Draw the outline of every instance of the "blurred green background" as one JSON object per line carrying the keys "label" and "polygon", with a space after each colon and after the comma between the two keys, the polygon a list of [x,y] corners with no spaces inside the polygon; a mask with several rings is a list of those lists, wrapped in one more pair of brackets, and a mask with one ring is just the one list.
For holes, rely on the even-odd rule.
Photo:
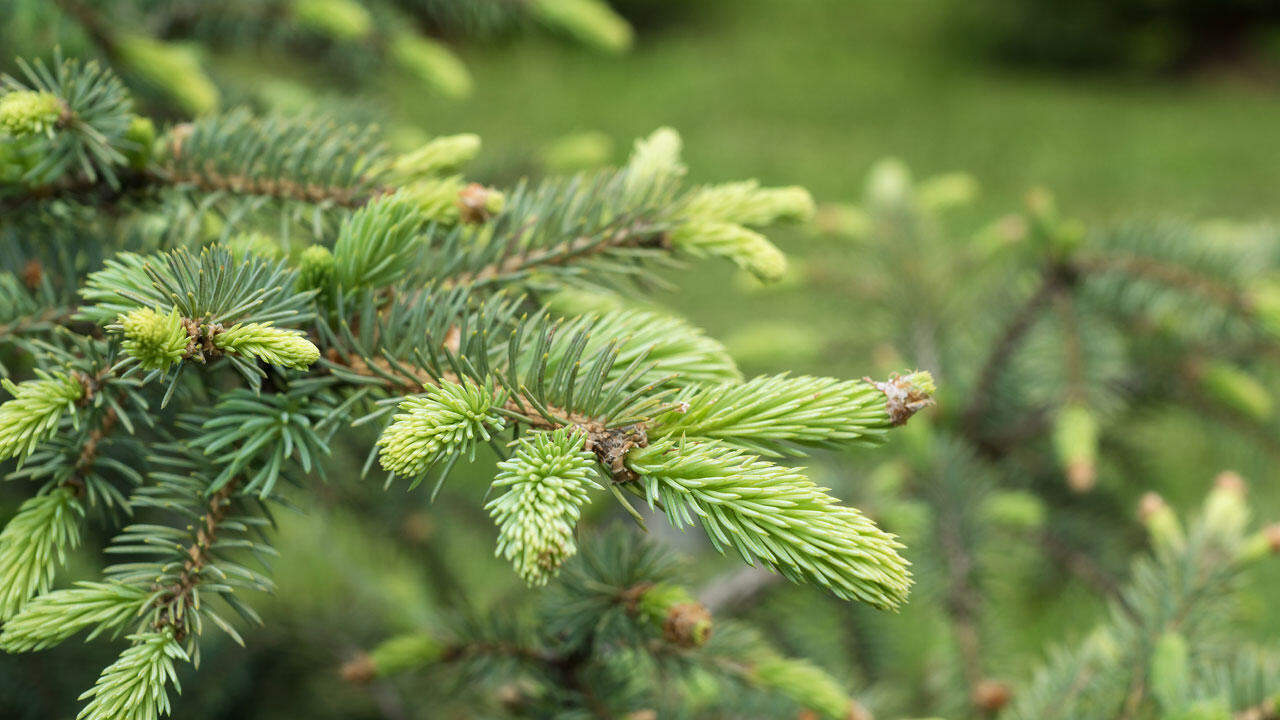
{"label": "blurred green background", "polygon": [[[574,131],[603,131],[615,140],[614,163],[624,159],[631,140],[665,124],[681,131],[692,180],[709,182],[753,177],[768,185],[802,184],[821,202],[858,201],[871,164],[887,156],[901,158],[919,178],[951,171],[971,172],[982,186],[977,201],[958,218],[972,227],[1018,207],[1029,188],[1050,187],[1066,212],[1093,223],[1149,216],[1249,220],[1273,217],[1280,157],[1280,87],[1232,68],[1161,77],[1122,69],[1067,73],[999,64],[955,36],[973,29],[960,17],[959,4],[937,0],[794,0],[712,0],[671,11],[657,27],[641,25],[633,52],[606,57],[544,36],[524,36],[499,43],[462,41],[457,47],[476,78],[473,98],[447,104],[388,78],[377,93],[401,121],[435,134],[476,131],[487,143],[480,162],[511,159]],[[807,323],[846,311],[839,299],[817,289],[770,297],[755,307],[723,292],[728,269],[703,265],[696,272],[715,281],[676,282],[683,289],[666,299],[718,337],[762,313],[783,321]],[[862,372],[866,359],[852,358],[835,368],[824,358],[825,372]],[[782,239],[791,255],[804,258],[807,241]]]}
{"label": "blurred green background", "polygon": [[[460,40],[455,46],[476,78],[473,97],[453,104],[424,93],[405,78],[383,78],[377,97],[394,110],[396,121],[414,124],[432,133],[477,132],[486,140],[485,158],[508,157],[576,130],[600,130],[620,141],[615,161],[624,158],[629,141],[665,124],[680,129],[695,181],[755,176],[771,184],[802,183],[821,200],[854,199],[872,162],[889,154],[899,157],[922,176],[959,169],[975,174],[984,185],[979,210],[1005,210],[1033,185],[1049,184],[1069,209],[1095,219],[1172,210],[1190,215],[1257,216],[1272,202],[1280,143],[1274,130],[1280,102],[1276,86],[1249,73],[1230,68],[1156,77],[1122,70],[1063,73],[998,65],[954,36],[965,30],[954,3],[943,0],[794,0],[707,0],[678,10],[656,27],[640,25],[636,46],[630,53],[608,57],[537,34],[493,42]],[[293,75],[325,85],[324,75],[283,62]],[[230,65],[251,76],[262,70],[256,57]]]}
{"label": "blurred green background", "polygon": [[537,36],[501,46],[460,46],[476,80],[475,96],[464,103],[443,104],[394,86],[385,89],[399,117],[435,132],[476,131],[489,142],[487,153],[498,157],[577,129],[603,130],[624,143],[666,123],[681,130],[696,180],[753,177],[772,184],[803,183],[821,200],[854,199],[871,162],[890,154],[901,158],[921,176],[959,169],[975,174],[983,184],[982,210],[1005,210],[1033,185],[1051,185],[1067,208],[1095,219],[1171,210],[1192,215],[1255,216],[1273,202],[1280,141],[1274,129],[1280,102],[1275,86],[1230,70],[1170,77],[1098,71],[1084,75],[1016,70],[993,63],[954,40],[958,19],[953,4],[936,0],[865,1],[861,0],[738,1],[709,3],[661,28],[641,29],[636,48],[626,56],[602,57]]}
{"label": "blurred green background", "polygon": [[[345,108],[432,136],[474,131],[486,144],[469,177],[501,184],[538,169],[534,150],[574,132],[599,131],[613,140],[612,162],[624,161],[632,140],[666,124],[680,130],[693,183],[755,178],[767,185],[804,185],[821,204],[861,200],[868,172],[883,157],[899,157],[919,179],[955,171],[971,173],[981,186],[975,201],[949,214],[948,235],[961,239],[1021,206],[1030,188],[1050,187],[1065,214],[1095,226],[1139,217],[1275,221],[1280,145],[1280,74],[1253,61],[1182,63],[1172,73],[1120,63],[1064,68],[998,63],[973,40],[985,27],[954,0],[712,0],[663,3],[637,23],[637,45],[626,55],[603,55],[535,33],[488,39],[448,39],[474,76],[474,94],[464,101],[444,101],[398,73],[379,75],[360,91],[333,88],[326,69],[289,56],[223,50],[210,59],[214,74],[273,95],[283,78],[317,88]],[[354,716],[396,716],[385,705],[406,700],[365,695],[335,682],[334,668],[346,657],[393,631],[414,628],[432,613],[520,600],[522,592],[504,562],[490,557],[492,531],[479,503],[492,471],[486,463],[458,474],[436,507],[398,487],[384,494],[356,480],[363,457],[341,452],[309,516],[284,516],[279,601],[267,607],[268,623],[247,651],[209,652],[207,673],[223,682],[193,684],[179,708],[203,707],[209,717],[288,717],[300,707]],[[761,323],[788,328],[795,337],[765,333],[768,352],[740,355],[747,374],[788,370],[857,378],[915,358],[876,358],[859,340],[862,314],[840,278],[763,290],[725,266],[701,263],[671,279],[677,289],[656,296],[735,349],[762,345],[748,336]],[[814,657],[843,679],[900,681],[890,708],[912,710],[930,707],[936,688],[910,686],[938,666],[933,637],[944,633],[938,587],[925,580],[903,615],[889,616],[829,600],[805,588],[780,590],[740,613],[768,628],[783,648]],[[1099,503],[1111,517],[1129,517],[1140,492],[1157,489],[1182,509],[1199,504],[1214,472],[1231,466],[1252,480],[1256,514],[1272,520],[1280,509],[1275,450],[1229,433],[1203,435],[1196,408],[1168,408],[1141,417],[1124,440],[1141,454],[1138,464],[1159,486],[1129,485],[1115,473],[1102,476]],[[1080,637],[1100,615],[1103,601],[1023,547],[1005,551],[1035,585],[988,588],[999,622],[989,639],[993,675],[1021,681],[1048,644]],[[797,265],[863,262],[856,247],[796,230],[776,238]],[[866,497],[864,478],[872,457],[819,455],[814,477],[857,505]],[[1266,601],[1266,589],[1280,587],[1280,572],[1272,566],[1247,601],[1247,615],[1273,635],[1280,627],[1280,611]],[[1114,531],[1120,542],[1097,560],[1119,574],[1145,540],[1135,524]],[[88,650],[65,648],[30,661],[50,674]],[[705,553],[695,577],[705,579],[738,566]],[[873,625],[897,641],[889,648],[855,646]],[[702,537],[687,532],[681,551],[706,551]],[[775,622],[812,613],[814,625]],[[87,687],[92,660],[71,684]],[[367,449],[373,435],[364,431],[351,444]],[[849,632],[826,633],[828,620]]]}

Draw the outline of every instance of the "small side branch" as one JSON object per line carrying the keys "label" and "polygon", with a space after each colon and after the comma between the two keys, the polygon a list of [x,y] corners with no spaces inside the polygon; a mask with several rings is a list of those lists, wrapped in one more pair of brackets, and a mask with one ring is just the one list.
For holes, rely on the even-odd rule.
{"label": "small side branch", "polygon": [[156,628],[171,627],[174,632],[174,637],[181,641],[187,632],[186,614],[191,605],[194,591],[202,580],[201,573],[211,560],[211,552],[221,525],[227,515],[232,503],[232,497],[240,482],[232,480],[210,497],[207,510],[196,523],[196,539],[186,550],[187,559],[176,582],[155,600],[155,605],[159,610],[156,621]]}
{"label": "small side branch", "polygon": [[1160,261],[1154,258],[1124,253],[1095,253],[1084,255],[1075,261],[1076,267],[1083,271],[1097,273],[1116,272],[1147,279],[1197,295],[1217,304],[1247,314],[1251,311],[1246,297],[1232,286],[1208,275],[1196,272],[1190,268]]}
{"label": "small side branch", "polygon": [[478,270],[460,273],[444,282],[441,286],[447,289],[462,286],[479,285],[502,280],[536,267],[564,265],[600,254],[610,249],[625,248],[669,248],[669,242],[664,235],[647,233],[639,226],[620,229],[604,237],[581,237],[549,247],[514,254]]}
{"label": "small side branch", "polygon": [[973,439],[980,433],[979,428],[983,416],[989,408],[991,393],[1000,375],[1043,309],[1064,283],[1066,276],[1063,267],[1053,266],[1045,269],[1038,288],[1010,320],[983,364],[968,404],[962,416],[961,428]]}

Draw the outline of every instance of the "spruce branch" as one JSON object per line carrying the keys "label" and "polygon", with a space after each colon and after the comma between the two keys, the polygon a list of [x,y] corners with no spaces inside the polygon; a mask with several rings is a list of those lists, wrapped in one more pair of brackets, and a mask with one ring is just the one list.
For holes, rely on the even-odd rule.
{"label": "spruce branch", "polygon": [[598,484],[593,480],[595,456],[582,450],[586,437],[581,431],[562,428],[554,431],[532,433],[519,440],[512,456],[498,464],[499,472],[492,488],[506,490],[486,505],[499,527],[499,537],[495,553],[514,564],[518,573],[529,585],[543,585],[556,574],[563,563],[577,552],[574,535],[581,508],[588,500],[587,489]]}
{"label": "spruce branch", "polygon": [[1057,269],[1051,268],[1042,272],[1039,286],[1010,318],[979,369],[969,397],[969,402],[962,413],[964,427],[971,437],[979,438],[981,418],[991,404],[991,396],[997,380],[1044,308],[1060,289],[1065,279]]}
{"label": "spruce branch", "polygon": [[679,395],[680,408],[655,418],[648,432],[653,437],[695,436],[717,439],[756,453],[775,457],[795,453],[797,446],[833,447],[851,442],[878,443],[889,428],[904,423],[912,414],[931,403],[934,388],[931,376],[925,371],[892,378],[886,383],[813,377],[763,376],[738,385],[699,387]]}
{"label": "spruce branch", "polygon": [[[417,631],[392,637],[343,665],[343,676],[358,684],[400,673],[430,669],[444,664],[458,665],[474,673],[518,672],[538,684],[528,689],[533,708],[554,716],[585,712],[611,717],[640,708],[666,705],[662,696],[649,697],[634,691],[619,694],[609,678],[613,667],[626,674],[625,682],[635,682],[648,675],[666,679],[674,673],[694,673],[702,679],[693,695],[739,693],[746,687],[783,699],[834,720],[870,717],[830,674],[806,661],[786,657],[757,634],[733,622],[715,620],[676,579],[670,558],[649,543],[638,543],[621,533],[610,533],[589,543],[568,565],[537,610],[536,624],[502,625],[470,621],[452,629]],[[715,710],[730,709],[721,697]],[[670,695],[670,686],[663,684],[661,693]],[[546,696],[543,687],[557,690]]]}
{"label": "spruce branch", "polygon": [[359,209],[344,221],[333,249],[333,274],[335,283],[349,292],[367,288],[376,288],[390,285],[410,270],[415,264],[414,250],[422,245],[421,230],[427,220],[407,194],[398,193],[379,198]]}
{"label": "spruce branch", "polygon": [[1073,259],[1073,264],[1078,270],[1092,274],[1120,273],[1151,280],[1200,297],[1211,302],[1242,314],[1249,314],[1250,306],[1247,296],[1234,286],[1207,273],[1198,272],[1192,268],[1165,261],[1159,258],[1120,251],[1082,253]]}
{"label": "spruce branch", "polygon": [[343,676],[352,682],[365,683],[373,679],[444,664],[457,665],[477,674],[514,668],[570,691],[537,701],[548,713],[559,714],[585,709],[612,716],[609,708],[616,703],[607,689],[598,686],[602,664],[611,651],[626,647],[652,654],[660,663],[674,658],[696,663],[696,652],[710,637],[711,619],[706,610],[692,600],[687,591],[670,581],[670,563],[646,546],[638,547],[611,534],[572,561],[540,611],[541,627],[468,621],[446,631],[413,632],[390,638],[366,653],[360,654],[343,666]]}
{"label": "spruce branch", "polygon": [[[297,330],[280,326],[287,323],[299,323],[310,319],[309,304],[314,291],[296,291],[297,273],[280,261],[271,261],[251,252],[236,257],[226,246],[205,246],[197,256],[183,248],[153,257],[122,253],[88,278],[80,293],[91,303],[80,308],[79,318],[106,325],[107,330],[124,336],[125,359],[153,372],[149,377],[162,376],[181,359],[206,364],[223,356],[255,388],[266,375],[255,360],[280,367],[304,369],[319,358],[319,350]],[[162,404],[167,404],[178,377],[176,371],[170,377],[170,390]],[[180,354],[176,345],[184,332],[187,340]]]}
{"label": "spruce branch", "polygon": [[944,554],[946,574],[945,608],[960,659],[965,686],[969,691],[971,703],[976,701],[979,688],[987,681],[981,629],[979,625],[982,597],[974,583],[977,567],[977,562],[963,527],[964,520],[959,509],[945,503],[936,503],[935,507],[938,542]]}
{"label": "spruce branch", "polygon": [[680,195],[679,183],[686,170],[679,160],[680,137],[668,128],[662,128],[637,143],[633,156],[621,171],[548,183],[536,188],[517,187],[491,229],[493,238],[474,251],[474,257],[457,259],[438,276],[446,286],[516,283],[535,272],[585,275],[589,269],[642,277],[634,266],[640,260],[657,261],[674,249],[696,256],[712,255],[727,258],[766,277],[777,277],[786,263],[781,253],[761,235],[744,227],[717,218],[732,216],[754,223],[788,220],[805,214],[807,194],[797,189],[739,189],[732,192],[760,205],[752,214],[708,188]]}
{"label": "spruce branch", "polygon": [[752,180],[705,187],[695,190],[684,200],[681,210],[682,216],[712,222],[730,223],[747,227],[763,227],[782,222],[802,222],[812,219],[815,209],[813,198],[806,189],[796,186],[780,188],[761,188],[757,181]]}
{"label": "spruce branch", "polygon": [[[146,595],[140,607],[134,607],[138,632],[159,633],[184,646],[183,656],[199,667],[204,624],[212,622],[240,645],[244,640],[211,600],[218,598],[249,623],[261,623],[261,619],[241,598],[245,590],[271,591],[271,580],[237,562],[234,554],[243,553],[260,557],[275,553],[261,538],[270,521],[254,511],[258,503],[241,493],[241,476],[217,487],[205,457],[179,441],[158,447],[147,482],[136,490],[130,502],[135,509],[148,509],[178,516],[184,521],[180,527],[139,522],[128,526],[114,539],[106,552],[134,556],[132,560],[105,568],[107,582],[141,590]],[[178,424],[191,430],[189,419]],[[145,703],[138,706],[138,712],[145,712]]]}
{"label": "spruce branch", "polygon": [[[1251,536],[1244,484],[1236,475],[1221,476],[1206,499],[1199,516],[1184,530],[1178,516],[1155,494],[1143,499],[1142,517],[1153,543],[1153,555],[1135,561],[1130,580],[1105,621],[1078,645],[1053,653],[1012,707],[1011,718],[1132,718],[1155,712],[1171,713],[1187,710],[1194,679],[1179,657],[1187,653],[1211,659],[1216,632],[1235,610],[1233,591],[1245,573],[1262,558],[1273,553],[1264,531]],[[1205,668],[1202,677],[1227,669],[1216,663],[1215,669]]]}
{"label": "spruce branch", "polygon": [[394,416],[394,422],[383,432],[378,441],[380,462],[383,468],[397,475],[414,478],[414,487],[432,466],[447,458],[449,465],[464,453],[473,458],[477,442],[489,440],[492,434],[501,430],[505,423],[501,415],[494,412],[495,405],[501,405],[493,390],[464,379],[461,384],[446,380],[435,386],[427,386],[425,396],[406,399],[399,407],[403,412]]}
{"label": "spruce branch", "polygon": [[44,482],[46,488],[67,488],[86,507],[128,509],[128,503],[116,484],[104,476],[104,471],[133,483],[142,482],[141,474],[103,450],[118,426],[131,434],[137,430],[133,418],[145,425],[152,425],[146,400],[138,392],[141,382],[117,377],[113,373],[116,357],[115,350],[103,341],[63,332],[53,334],[52,341],[70,341],[67,347],[42,343],[39,348],[71,366],[70,376],[81,385],[83,393],[76,405],[71,432],[65,430],[54,434],[21,462],[21,467],[9,477]]}
{"label": "spruce branch", "polygon": [[630,228],[621,228],[599,237],[585,236],[548,247],[529,250],[512,254],[499,261],[484,265],[474,270],[467,270],[445,278],[442,284],[447,288],[509,283],[521,278],[535,270],[544,270],[567,266],[571,267],[602,255],[630,249],[650,250],[668,248],[668,241],[664,236],[639,226]]}
{"label": "spruce branch", "polygon": [[666,237],[672,247],[695,256],[713,256],[725,258],[764,281],[779,280],[786,272],[786,257],[762,235],[747,228],[732,223],[705,221],[692,221],[680,225]]}
{"label": "spruce branch", "polygon": [[635,384],[657,383],[668,379],[671,384],[680,386],[729,383],[741,381],[741,375],[729,353],[722,344],[682,319],[647,310],[616,310],[582,315],[566,321],[557,333],[556,345],[550,351],[547,371],[554,373],[560,366],[560,359],[567,351],[566,345],[581,332],[588,335],[581,355],[586,358],[594,357],[611,344],[616,354],[606,375],[607,379],[620,379],[637,361],[646,365],[646,369],[634,377]]}
{"label": "spruce branch", "polygon": [[172,683],[180,693],[175,664],[176,660],[187,661],[188,657],[171,630],[142,633],[129,636],[132,646],[124,651],[117,660],[105,669],[94,686],[79,698],[90,700],[77,716],[77,720],[154,720],[169,714],[171,708],[166,686]]}
{"label": "spruce branch", "polygon": [[[173,568],[176,563],[164,565],[165,575],[159,578],[149,578],[153,585],[148,616],[152,627],[174,641],[180,642],[190,637],[192,649],[202,626],[201,611],[211,612],[202,606],[199,588],[208,581],[225,585],[227,573],[215,566],[213,552],[219,541],[219,536],[232,508],[232,499],[239,486],[234,481],[226,484],[208,497],[205,512],[199,516],[195,524],[191,543],[180,551],[181,564]],[[129,550],[130,546],[118,544],[133,541],[138,534],[151,531],[146,527],[126,528],[126,534],[117,539],[117,550]],[[126,573],[135,570],[130,566],[122,566],[126,574],[117,573],[121,582],[136,581]],[[223,628],[229,631],[229,627],[222,623]],[[194,657],[198,660],[198,648]],[[239,639],[233,632],[231,637]]]}
{"label": "spruce branch", "polygon": [[0,344],[15,344],[38,334],[46,333],[59,326],[69,323],[75,311],[59,303],[49,301],[34,291],[44,273],[42,265],[28,263],[21,281],[14,273],[0,272]]}
{"label": "spruce branch", "polygon": [[129,623],[137,621],[150,595],[148,591],[140,587],[111,582],[78,582],[75,587],[44,593],[31,600],[15,615],[6,621],[0,634],[0,650],[13,653],[39,650],[56,645],[87,628],[93,628],[86,640],[108,633],[115,638]]}
{"label": "spruce branch", "polygon": [[[744,382],[724,348],[687,323],[652,311],[604,311],[556,321],[532,292],[576,282],[663,281],[658,269],[678,255],[719,255],[767,277],[781,273],[784,257],[754,228],[808,217],[813,201],[801,188],[768,189],[751,182],[684,190],[679,136],[665,128],[638,142],[632,159],[620,170],[493,190],[452,175],[479,149],[474,135],[437,139],[415,152],[388,158],[369,129],[310,118],[260,118],[237,110],[170,128],[157,144],[147,120],[129,115],[125,134],[111,140],[115,184],[73,168],[36,188],[4,185],[0,202],[19,202],[19,226],[63,206],[119,237],[150,254],[96,252],[67,266],[91,269],[77,318],[99,331],[22,342],[68,362],[69,372],[6,388],[33,403],[0,406],[0,439],[10,435],[15,455],[37,453],[41,464],[25,477],[57,479],[54,495],[90,504],[113,483],[88,479],[101,464],[139,481],[127,510],[180,516],[173,526],[144,521],[128,525],[107,551],[130,559],[106,569],[106,580],[40,595],[6,625],[0,647],[34,650],[87,630],[91,636],[131,632],[134,645],[102,675],[84,716],[152,718],[167,711],[175,657],[198,664],[203,624],[213,622],[239,641],[215,597],[252,622],[258,616],[238,599],[241,589],[268,589],[270,580],[236,561],[273,552],[258,537],[271,520],[259,509],[281,486],[312,470],[349,412],[366,422],[393,415],[374,447],[382,468],[418,484],[426,473],[475,457],[476,447],[510,429],[512,456],[499,462],[498,496],[485,506],[499,527],[497,550],[531,584],[547,583],[566,564],[595,566],[558,575],[569,601],[540,611],[546,623],[475,627],[400,640],[370,654],[374,673],[416,664],[508,662],[532,668],[550,691],[532,700],[541,706],[608,714],[626,703],[621,669],[636,658],[660,671],[702,663],[713,634],[710,613],[653,561],[585,558],[574,535],[590,486],[643,494],[679,527],[697,518],[719,550],[728,546],[792,580],[821,584],[837,595],[890,609],[903,601],[911,580],[895,539],[794,470],[757,457],[876,440],[933,401],[927,372],[877,382],[778,376]],[[778,691],[822,712],[852,711],[816,668],[764,656],[752,669],[758,687]],[[332,40],[362,41],[380,16],[323,0],[281,6]],[[132,430],[131,414],[146,421],[146,476],[98,445],[117,422]],[[397,29],[387,40],[391,54],[423,75],[450,72],[438,53]],[[25,95],[28,142],[61,142],[74,123]],[[166,45],[113,36],[120,57],[151,57],[158,67],[187,67]],[[145,412],[144,384],[167,380],[163,401],[185,406],[172,415]],[[92,406],[98,428],[57,433],[77,405]],[[316,244],[301,248],[293,231],[305,225]],[[327,26],[317,12],[338,9]],[[278,226],[265,211],[282,210]]]}
{"label": "spruce branch", "polygon": [[269,323],[241,323],[212,335],[212,345],[220,351],[234,353],[280,367],[304,370],[319,358],[319,349],[304,337],[303,331],[275,327]]}
{"label": "spruce branch", "polygon": [[157,160],[162,181],[205,192],[237,196],[255,196],[341,207],[358,207],[382,192],[379,175],[374,170],[385,156],[374,135],[357,126],[345,126],[321,118],[302,116],[257,118],[242,108],[222,114],[210,115],[188,124],[175,126],[162,140],[163,150]]}
{"label": "spruce branch", "polygon": [[11,399],[0,405],[0,459],[30,455],[38,444],[54,434],[64,413],[69,413],[76,423],[75,406],[85,395],[85,387],[75,375],[62,372],[45,372],[37,369],[38,379],[15,383],[8,379],[0,379],[0,385],[12,395]]}
{"label": "spruce branch", "polygon": [[[131,100],[114,73],[93,62],[83,64],[74,60],[64,61],[56,51],[52,69],[39,60],[31,64],[18,60],[27,82],[6,75],[0,81],[4,94],[0,100],[0,128],[15,136],[31,136],[35,142],[39,158],[22,176],[22,183],[32,188],[46,187],[65,179],[78,177],[92,183],[101,180],[113,189],[121,186],[117,171],[127,161],[122,150],[134,148],[126,138],[131,122]],[[0,188],[0,198],[8,194],[8,188]]]}
{"label": "spruce branch", "polygon": [[331,393],[299,382],[285,392],[257,394],[243,388],[227,393],[215,407],[211,418],[191,417],[192,422],[198,422],[204,439],[203,454],[212,457],[211,465],[222,467],[205,492],[215,492],[239,477],[242,493],[256,492],[262,501],[272,497],[277,483],[288,467],[295,464],[304,472],[320,469],[323,478],[322,458],[330,453],[330,438],[345,417],[340,408],[335,408]]}
{"label": "spruce branch", "polygon": [[793,581],[817,583],[843,599],[857,599],[880,608],[896,608],[905,598],[911,579],[904,560],[896,552],[901,545],[854,509],[843,506],[796,470],[773,465],[722,443],[707,440],[665,438],[629,452],[626,465],[637,474],[651,506],[661,502],[670,521],[678,528],[699,521],[718,551],[732,546],[750,564],[756,559]]}
{"label": "spruce branch", "polygon": [[21,610],[31,597],[47,592],[51,586],[57,567],[65,564],[67,551],[78,546],[80,539],[80,520],[84,510],[70,488],[56,488],[50,492],[28,499],[0,534],[0,620],[8,620]]}
{"label": "spruce branch", "polygon": [[102,412],[95,427],[91,430],[81,446],[71,473],[64,483],[80,490],[84,486],[86,477],[91,474],[99,458],[102,443],[113,432],[120,420],[121,414],[117,407],[127,394],[127,390]]}
{"label": "spruce branch", "polygon": [[297,282],[296,273],[282,261],[274,261],[252,254],[237,258],[226,246],[212,245],[193,252],[185,248],[148,256],[125,252],[106,262],[102,269],[90,274],[80,292],[87,304],[81,307],[79,318],[104,325],[115,331],[122,331],[122,327],[110,325],[136,309],[176,308],[184,320],[202,325],[228,325],[236,323],[271,323],[277,325],[301,323],[313,317],[308,308],[312,293],[293,291]]}

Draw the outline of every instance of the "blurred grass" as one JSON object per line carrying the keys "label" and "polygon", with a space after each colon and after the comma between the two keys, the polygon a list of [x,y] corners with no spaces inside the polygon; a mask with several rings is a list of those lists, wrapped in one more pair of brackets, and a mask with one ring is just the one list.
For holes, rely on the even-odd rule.
{"label": "blurred grass", "polygon": [[576,129],[603,130],[624,143],[665,123],[682,131],[695,180],[757,177],[769,183],[804,183],[823,201],[856,197],[865,171],[874,160],[887,155],[901,156],[920,176],[951,170],[973,171],[984,184],[984,208],[1007,209],[1028,187],[1044,183],[1060,194],[1064,207],[1094,218],[1174,210],[1199,216],[1254,216],[1270,209],[1280,145],[1273,123],[1280,114],[1280,93],[1219,77],[1177,82],[1100,77],[1011,74],[954,51],[949,3],[939,0],[799,0],[714,2],[687,20],[641,38],[633,54],[607,58],[538,37],[496,46],[461,48],[477,84],[471,101],[447,105],[393,82],[388,89],[398,115],[433,132],[479,131],[496,155],[539,144]]}

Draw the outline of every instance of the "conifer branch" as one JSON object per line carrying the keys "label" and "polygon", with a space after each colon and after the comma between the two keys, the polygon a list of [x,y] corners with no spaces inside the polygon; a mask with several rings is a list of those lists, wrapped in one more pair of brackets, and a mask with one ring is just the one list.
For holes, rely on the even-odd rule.
{"label": "conifer branch", "polygon": [[1190,667],[1168,658],[1211,643],[1212,632],[1233,612],[1232,592],[1243,573],[1265,556],[1276,552],[1265,531],[1250,536],[1243,484],[1237,477],[1223,476],[1207,497],[1200,515],[1186,532],[1179,519],[1158,496],[1149,495],[1143,500],[1142,517],[1154,546],[1152,556],[1135,562],[1132,576],[1106,621],[1078,646],[1054,655],[1011,709],[1014,718],[1044,718],[1073,717],[1085,708],[1095,708],[1099,717],[1132,717],[1158,708],[1168,713],[1180,710],[1183,697],[1189,701]]}
{"label": "conifer branch", "polygon": [[1149,279],[1201,297],[1209,301],[1245,315],[1249,315],[1250,305],[1246,296],[1236,288],[1210,275],[1196,272],[1192,268],[1163,261],[1154,257],[1125,252],[1084,252],[1072,259],[1073,266],[1083,273],[1123,273]]}
{"label": "conifer branch", "polygon": [[50,307],[29,314],[12,318],[7,322],[0,325],[0,342],[12,342],[28,337],[32,334],[49,330],[54,327],[61,326],[69,322],[75,313],[74,309],[63,307]]}
{"label": "conifer branch", "polygon": [[773,465],[713,441],[663,439],[628,454],[628,467],[638,475],[650,505],[661,502],[674,526],[692,525],[696,516],[717,550],[732,546],[748,564],[758,559],[791,580],[817,583],[841,598],[857,599],[882,608],[894,608],[904,599],[911,579],[905,563],[897,554],[898,543],[855,510],[841,505],[797,471]]}
{"label": "conifer branch", "polygon": [[54,434],[64,413],[70,413],[74,419],[75,406],[85,396],[86,387],[75,375],[67,373],[47,373],[39,370],[39,379],[16,384],[8,379],[0,379],[0,385],[12,395],[11,399],[0,405],[0,459],[30,455],[38,444]]}
{"label": "conifer branch", "polygon": [[187,655],[171,631],[134,634],[128,637],[134,644],[122,653],[118,659],[104,670],[94,687],[79,698],[91,700],[78,715],[76,720],[150,720],[170,713],[170,704],[166,686],[172,684],[180,691],[174,661],[188,661]]}
{"label": "conifer branch", "polygon": [[756,652],[748,661],[730,657],[716,658],[716,666],[750,687],[781,694],[807,710],[814,716],[834,720],[873,720],[870,712],[854,698],[825,670],[804,659],[785,657],[770,648]]}
{"label": "conifer branch", "polygon": [[927,372],[895,376],[885,383],[836,381],[830,378],[765,376],[734,386],[714,386],[690,390],[679,396],[680,407],[655,419],[650,434],[656,437],[687,435],[720,439],[751,451],[775,457],[787,454],[796,446],[832,447],[857,441],[875,444],[890,427],[903,424],[916,412],[933,403],[934,382]]}
{"label": "conifer branch", "polygon": [[5,623],[0,638],[0,649],[9,652],[26,652],[39,650],[56,645],[87,628],[93,628],[86,639],[90,640],[101,634],[108,633],[114,638],[129,624],[136,621],[149,598],[149,593],[142,588],[113,582],[80,582],[74,587],[40,594],[25,605],[20,612]]}
{"label": "conifer branch", "polygon": [[951,622],[953,634],[961,662],[961,667],[966,687],[973,697],[986,678],[981,636],[978,618],[980,597],[972,581],[975,562],[964,538],[956,525],[958,511],[951,506],[936,505],[940,535],[939,544],[944,552],[946,572],[946,612]]}
{"label": "conifer branch", "polygon": [[49,591],[57,567],[65,564],[67,551],[75,548],[80,542],[79,520],[84,511],[71,489],[57,488],[45,494],[28,499],[0,533],[0,576],[5,582],[0,591],[0,621],[12,618],[31,597]]}
{"label": "conifer branch", "polygon": [[671,249],[671,244],[662,234],[640,226],[620,229],[602,237],[581,237],[546,248],[531,250],[510,256],[472,271],[465,271],[455,276],[444,278],[441,286],[448,290],[457,287],[507,283],[537,269],[577,263],[612,250],[632,248],[639,249]]}
{"label": "conifer branch", "polygon": [[979,439],[981,420],[989,405],[994,387],[1006,364],[1013,355],[1042,310],[1066,280],[1059,268],[1048,268],[1042,272],[1038,287],[1010,319],[989,352],[981,366],[969,395],[969,402],[962,413],[963,421],[961,425],[972,438]]}
{"label": "conifer branch", "polygon": [[238,488],[238,483],[233,480],[214,492],[208,500],[206,512],[196,520],[193,542],[186,547],[184,554],[186,558],[174,581],[167,586],[155,588],[158,593],[152,603],[152,626],[157,631],[165,633],[176,642],[181,643],[193,628],[191,614],[200,610],[199,587],[204,580],[203,573],[212,560],[211,551],[218,538],[220,527],[226,518],[232,504],[232,497]]}

